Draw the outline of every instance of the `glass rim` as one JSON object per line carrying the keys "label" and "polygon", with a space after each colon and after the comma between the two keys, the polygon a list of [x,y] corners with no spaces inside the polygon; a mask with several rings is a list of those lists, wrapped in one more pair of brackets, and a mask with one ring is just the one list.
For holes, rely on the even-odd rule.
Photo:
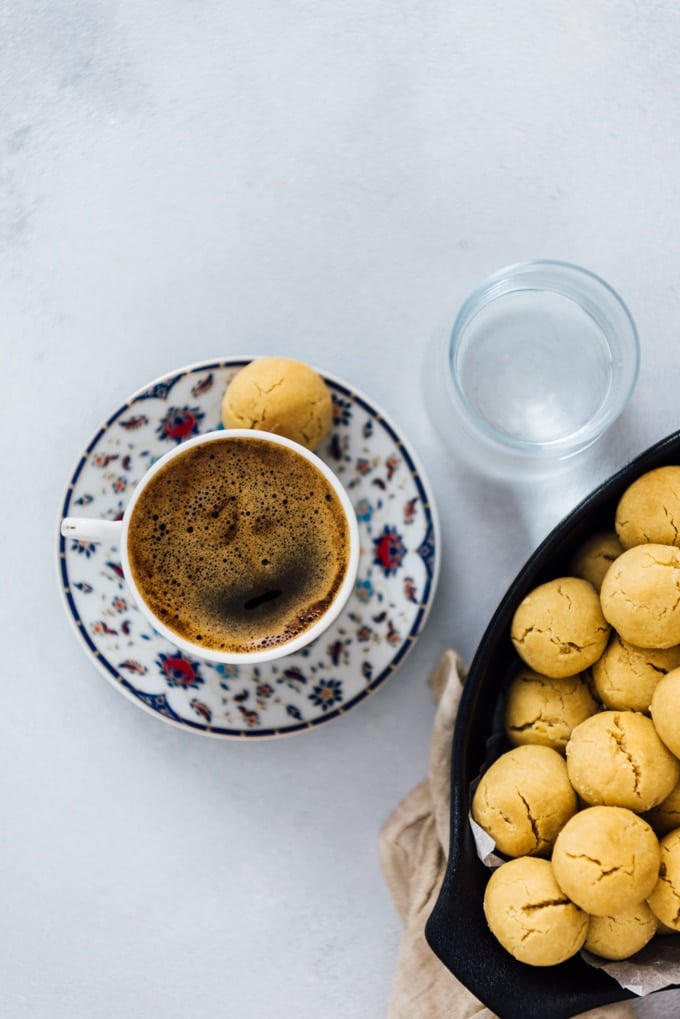
{"label": "glass rim", "polygon": [[[446,378],[450,393],[459,405],[470,427],[495,449],[536,458],[567,456],[591,444],[613,423],[628,403],[639,374],[640,356],[639,334],[631,312],[617,291],[599,275],[575,263],[553,259],[532,259],[511,264],[492,273],[470,293],[459,309],[449,336],[446,360]],[[611,355],[611,377],[609,389],[595,413],[575,431],[555,439],[533,440],[516,438],[495,427],[474,408],[463,391],[456,370],[456,359],[464,333],[477,315],[496,300],[523,291],[554,293],[571,301],[589,315],[604,338]]]}

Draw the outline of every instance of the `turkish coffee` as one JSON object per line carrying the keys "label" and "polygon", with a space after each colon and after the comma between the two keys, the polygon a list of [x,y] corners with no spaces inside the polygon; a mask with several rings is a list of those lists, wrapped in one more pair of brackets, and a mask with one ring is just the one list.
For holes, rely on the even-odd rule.
{"label": "turkish coffee", "polygon": [[132,576],[149,608],[166,626],[186,640],[206,649],[244,653],[277,647],[304,632],[326,612],[343,582],[349,563],[350,533],[343,506],[327,479],[316,466],[291,449],[256,438],[235,438],[193,446],[161,468],[143,489],[131,515],[128,532],[128,552]]}

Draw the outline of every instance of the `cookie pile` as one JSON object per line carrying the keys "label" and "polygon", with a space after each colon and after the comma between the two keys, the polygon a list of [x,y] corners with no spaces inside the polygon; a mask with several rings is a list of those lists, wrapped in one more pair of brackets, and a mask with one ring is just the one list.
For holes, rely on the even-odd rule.
{"label": "cookie pile", "polygon": [[512,747],[484,772],[472,797],[472,818],[494,839],[497,851],[508,859],[491,874],[484,897],[484,912],[491,931],[507,951],[524,963],[541,967],[562,962],[584,948],[606,959],[628,959],[659,933],[680,932],[680,465],[648,471],[629,486],[619,501],[612,532],[595,534],[581,546],[571,564],[571,574],[537,586],[516,608],[510,634],[521,664],[509,687],[505,709],[505,732]]}

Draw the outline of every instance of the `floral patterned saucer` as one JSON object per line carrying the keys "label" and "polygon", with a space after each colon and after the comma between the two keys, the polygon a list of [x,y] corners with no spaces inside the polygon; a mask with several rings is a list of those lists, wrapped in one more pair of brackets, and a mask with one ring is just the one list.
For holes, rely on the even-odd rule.
{"label": "floral patterned saucer", "polygon": [[[305,730],[342,715],[381,685],[403,661],[422,629],[434,596],[439,572],[440,540],[436,511],[427,481],[407,445],[383,413],[353,388],[323,373],[333,397],[334,419],[330,434],[317,451],[343,481],[358,514],[361,539],[360,565],[355,589],[344,611],[328,631],[304,650],[274,662],[248,668],[213,664],[181,653],[151,627],[134,604],[123,580],[118,548],[59,536],[59,571],[65,605],[79,637],[101,671],[124,695],[160,718],[184,728],[209,735],[234,738],[271,737]],[[114,519],[122,517],[128,494],[148,467],[169,448],[192,435],[220,428],[220,401],[233,375],[249,361],[248,357],[189,366],[149,384],[115,412],[91,440],[75,468],[64,498],[63,514]]]}

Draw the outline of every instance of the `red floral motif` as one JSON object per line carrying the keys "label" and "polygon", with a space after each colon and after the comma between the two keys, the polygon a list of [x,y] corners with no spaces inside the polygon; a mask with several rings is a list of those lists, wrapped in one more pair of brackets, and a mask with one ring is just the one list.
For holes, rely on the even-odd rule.
{"label": "red floral motif", "polygon": [[382,533],[374,542],[375,564],[381,566],[387,576],[395,574],[402,562],[407,550],[396,528],[385,525]]}
{"label": "red floral motif", "polygon": [[156,662],[171,687],[194,688],[202,685],[203,679],[199,672],[199,664],[190,660],[178,651],[171,655],[161,653]]}
{"label": "red floral motif", "polygon": [[205,414],[198,408],[182,407],[184,408],[170,408],[160,423],[157,432],[160,437],[174,440],[180,442],[188,437],[199,433],[199,425]]}

